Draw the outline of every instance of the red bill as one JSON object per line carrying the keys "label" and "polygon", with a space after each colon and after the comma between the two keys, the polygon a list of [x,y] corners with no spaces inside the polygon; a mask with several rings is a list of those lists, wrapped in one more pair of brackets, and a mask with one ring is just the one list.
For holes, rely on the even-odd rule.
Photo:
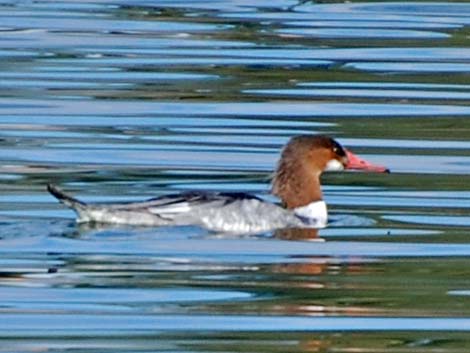
{"label": "red bill", "polygon": [[376,165],[361,158],[354,154],[350,151],[346,149],[346,153],[348,160],[348,162],[344,169],[361,170],[370,172],[385,173],[390,173],[389,169],[385,167],[380,165]]}

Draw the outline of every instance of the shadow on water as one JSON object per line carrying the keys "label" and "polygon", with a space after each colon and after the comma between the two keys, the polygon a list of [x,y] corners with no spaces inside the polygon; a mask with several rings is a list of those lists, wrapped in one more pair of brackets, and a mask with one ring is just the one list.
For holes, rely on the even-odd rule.
{"label": "shadow on water", "polygon": [[[410,352],[468,352],[470,345],[469,275],[469,142],[470,51],[468,47],[470,5],[464,2],[403,2],[221,1],[6,1],[0,3],[0,352],[66,351],[95,352],[163,351],[300,352],[353,351]],[[268,180],[282,145],[294,134],[328,133],[356,152],[393,170],[390,176],[355,173],[330,173],[323,176],[324,196],[332,215],[330,227],[320,230],[290,230],[252,236],[232,236],[209,233],[196,227],[146,228],[76,226],[70,213],[45,192],[45,185],[52,181],[91,202],[133,201],[191,189],[249,192],[270,200]]]}

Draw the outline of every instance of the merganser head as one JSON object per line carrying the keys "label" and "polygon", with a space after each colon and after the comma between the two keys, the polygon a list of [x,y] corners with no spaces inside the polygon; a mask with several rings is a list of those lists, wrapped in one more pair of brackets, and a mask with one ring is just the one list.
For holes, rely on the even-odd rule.
{"label": "merganser head", "polygon": [[283,150],[275,172],[272,184],[272,193],[280,198],[287,209],[301,207],[322,199],[320,183],[320,175],[325,171],[340,171],[346,169],[350,169],[379,172],[388,172],[387,168],[380,166],[374,165],[362,159],[343,147],[333,139],[327,136],[321,135],[300,135],[292,138],[285,146]]}

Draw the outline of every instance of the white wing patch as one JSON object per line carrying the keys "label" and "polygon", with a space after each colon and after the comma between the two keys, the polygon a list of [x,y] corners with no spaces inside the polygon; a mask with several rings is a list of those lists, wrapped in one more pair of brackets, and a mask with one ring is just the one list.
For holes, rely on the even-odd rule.
{"label": "white wing patch", "polygon": [[181,203],[177,203],[163,206],[152,207],[148,208],[149,211],[154,214],[163,215],[172,215],[184,213],[191,211],[191,207],[189,203],[187,202],[179,202]]}

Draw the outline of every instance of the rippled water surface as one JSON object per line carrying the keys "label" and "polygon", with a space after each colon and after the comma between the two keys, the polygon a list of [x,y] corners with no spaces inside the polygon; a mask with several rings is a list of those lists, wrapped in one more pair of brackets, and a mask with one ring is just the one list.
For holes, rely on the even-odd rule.
{"label": "rippled water surface", "polygon": [[[73,1],[16,1],[0,0],[0,352],[468,352],[470,348],[470,104],[470,4],[463,2],[325,2],[280,0],[144,1],[105,0]],[[331,173],[323,176],[324,192],[334,222],[316,235],[279,232],[249,236],[214,234],[195,227],[157,228],[75,226],[74,215],[45,191],[45,183],[52,182],[88,201],[131,201],[189,189],[250,192],[269,199],[269,177],[282,145],[292,136],[301,133],[326,133],[371,161],[389,166],[393,174]]]}

